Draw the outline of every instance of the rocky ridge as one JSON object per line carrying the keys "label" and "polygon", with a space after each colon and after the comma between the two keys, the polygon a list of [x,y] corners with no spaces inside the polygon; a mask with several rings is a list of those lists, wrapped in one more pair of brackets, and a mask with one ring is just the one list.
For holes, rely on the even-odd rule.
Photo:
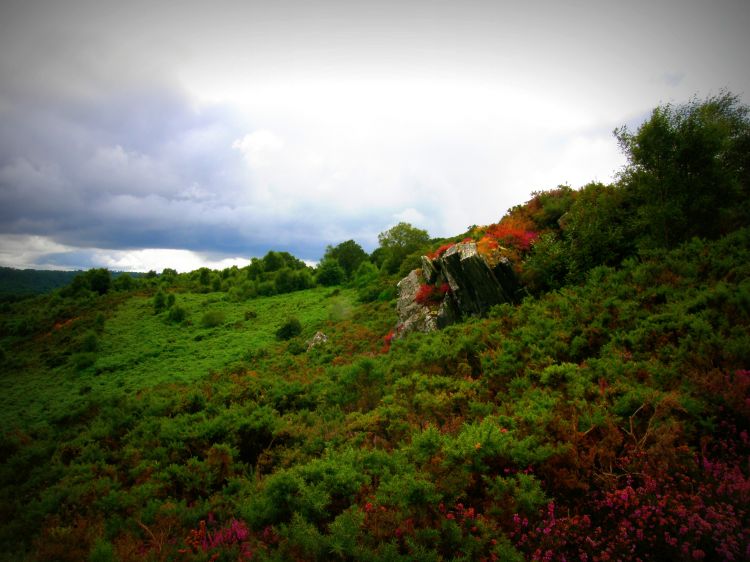
{"label": "rocky ridge", "polygon": [[492,306],[515,300],[519,287],[512,265],[500,248],[481,254],[474,241],[453,244],[434,258],[422,256],[422,268],[414,270],[399,282],[397,308],[399,322],[394,335],[400,337],[412,331],[429,332],[446,326],[469,316],[480,316],[486,314]]}

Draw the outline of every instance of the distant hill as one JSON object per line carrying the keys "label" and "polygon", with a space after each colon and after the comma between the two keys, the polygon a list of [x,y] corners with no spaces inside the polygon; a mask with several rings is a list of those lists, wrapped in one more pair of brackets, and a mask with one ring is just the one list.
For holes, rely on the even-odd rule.
{"label": "distant hill", "polygon": [[[44,294],[67,285],[82,271],[78,270],[74,271],[41,270],[27,269],[18,269],[6,267],[0,267],[0,296]],[[123,272],[110,272],[113,278],[119,277]],[[133,277],[141,277],[144,273],[128,273]]]}
{"label": "distant hill", "polygon": [[72,280],[81,271],[56,271],[25,269],[21,270],[7,267],[0,267],[0,295],[33,294],[41,294],[50,292],[69,284]]}

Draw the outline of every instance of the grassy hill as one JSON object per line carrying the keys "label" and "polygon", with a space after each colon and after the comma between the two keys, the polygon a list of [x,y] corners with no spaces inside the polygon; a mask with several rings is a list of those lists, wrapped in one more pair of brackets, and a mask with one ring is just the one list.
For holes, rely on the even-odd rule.
{"label": "grassy hill", "polygon": [[[654,131],[673,140],[673,168],[653,170],[636,159],[620,183],[541,191],[498,221],[448,240],[430,240],[424,232],[401,225],[382,238],[389,244],[344,266],[332,253],[316,272],[289,255],[274,252],[246,267],[110,281],[107,271],[91,270],[54,294],[3,303],[0,327],[0,423],[0,552],[9,560],[727,560],[750,559],[750,221],[732,197],[713,202],[711,224],[678,187],[688,185],[694,198],[706,177],[747,196],[748,187],[731,142],[700,145],[704,151],[722,145],[722,158],[699,159],[709,168],[682,174],[679,144],[687,137],[694,156],[696,122],[680,130],[681,123],[699,114],[711,132],[710,103],[674,110],[662,109],[636,134],[622,137],[640,148]],[[389,338],[396,321],[394,285],[422,253],[436,252],[465,237],[504,253],[524,286],[522,298],[439,331]],[[676,193],[662,203],[682,211],[661,212],[644,194],[657,177]],[[308,350],[307,341],[320,330],[329,341]],[[730,139],[750,139],[745,112],[743,126]]]}

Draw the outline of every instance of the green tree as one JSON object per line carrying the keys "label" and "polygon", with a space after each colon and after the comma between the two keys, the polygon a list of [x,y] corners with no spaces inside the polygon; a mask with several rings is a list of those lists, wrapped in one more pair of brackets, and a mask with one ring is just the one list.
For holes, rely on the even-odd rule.
{"label": "green tree", "polygon": [[330,259],[322,261],[317,268],[316,279],[319,284],[326,286],[340,285],[345,279],[346,273],[336,260]]}
{"label": "green tree", "polygon": [[334,247],[329,245],[326,250],[323,260],[331,259],[336,260],[346,273],[346,278],[351,279],[354,273],[362,262],[366,260],[368,256],[361,246],[353,240],[347,240]]}
{"label": "green tree", "polygon": [[[560,220],[567,243],[568,266],[571,278],[578,282],[588,270],[599,265],[617,265],[634,251],[634,240],[633,215],[626,191],[617,186],[593,182],[581,188],[572,206],[566,215]],[[555,249],[550,245],[549,250]]]}
{"label": "green tree", "polygon": [[202,286],[208,286],[211,281],[211,272],[209,268],[204,267],[199,269],[199,281]]}
{"label": "green tree", "polygon": [[615,134],[630,163],[622,178],[638,205],[638,217],[645,245],[671,247],[692,236],[715,237],[748,222],[750,218],[750,123],[747,106],[740,103],[737,97],[726,91],[702,101],[695,99],[686,104],[675,106],[670,104],[658,106],[634,134],[625,127],[616,129]]}
{"label": "green tree", "polygon": [[127,273],[123,273],[114,279],[112,285],[115,290],[122,291],[127,291],[132,289],[136,284],[132,276]]}
{"label": "green tree", "polygon": [[379,234],[378,238],[380,246],[384,250],[385,258],[383,262],[383,266],[387,272],[392,274],[398,272],[400,266],[402,262],[408,255],[425,249],[430,240],[429,235],[426,230],[419,229],[414,227],[408,223],[402,222],[388,230]]}
{"label": "green tree", "polygon": [[109,291],[111,283],[111,276],[109,270],[105,268],[97,268],[95,269],[90,269],[85,275],[89,286],[92,291],[102,295]]}
{"label": "green tree", "polygon": [[285,266],[285,261],[281,253],[274,251],[269,251],[262,259],[265,272],[274,272],[280,269]]}

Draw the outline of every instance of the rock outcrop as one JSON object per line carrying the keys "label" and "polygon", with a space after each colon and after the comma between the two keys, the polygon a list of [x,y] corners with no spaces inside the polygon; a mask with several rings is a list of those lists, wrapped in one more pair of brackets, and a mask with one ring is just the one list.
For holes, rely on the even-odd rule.
{"label": "rock outcrop", "polygon": [[316,347],[326,344],[329,338],[322,332],[318,330],[311,339],[306,342],[307,352]]}
{"label": "rock outcrop", "polygon": [[502,249],[492,251],[487,255],[479,254],[475,242],[462,242],[452,246],[434,260],[423,255],[421,269],[414,270],[398,283],[398,295],[397,310],[399,317],[399,324],[396,330],[397,337],[412,331],[428,332],[455,322],[467,316],[485,315],[493,305],[515,301],[519,286],[510,261],[502,255]]}

